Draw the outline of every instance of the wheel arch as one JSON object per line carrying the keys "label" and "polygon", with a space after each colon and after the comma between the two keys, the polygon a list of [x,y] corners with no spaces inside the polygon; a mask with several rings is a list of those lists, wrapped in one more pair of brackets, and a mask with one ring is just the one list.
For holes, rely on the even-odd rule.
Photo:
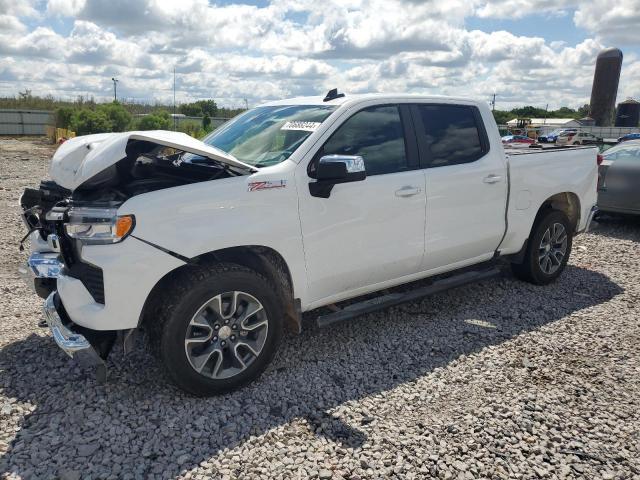
{"label": "wheel arch", "polygon": [[186,270],[199,268],[204,265],[221,262],[238,264],[259,272],[264,275],[275,285],[281,287],[277,293],[282,303],[285,314],[285,324],[288,329],[299,334],[301,330],[301,311],[299,299],[294,298],[294,282],[289,266],[282,255],[272,248],[260,245],[246,245],[220,249],[204,253],[193,258],[183,265],[167,273],[154,285],[146,299],[138,323],[139,327],[154,320],[149,314],[152,310],[152,306],[157,303],[167,288],[180,277],[181,273]]}
{"label": "wheel arch", "polygon": [[566,214],[571,223],[572,230],[576,232],[579,226],[581,209],[580,201],[578,195],[572,192],[561,192],[548,197],[539,207],[520,250],[515,253],[506,255],[510,262],[515,263],[520,263],[524,257],[534,228],[537,224],[540,217],[550,210],[557,210]]}
{"label": "wheel arch", "polygon": [[532,228],[534,227],[539,217],[548,209],[552,209],[561,211],[567,215],[571,223],[572,229],[575,233],[577,229],[580,221],[581,208],[579,196],[572,192],[563,192],[552,195],[544,201],[538,210]]}

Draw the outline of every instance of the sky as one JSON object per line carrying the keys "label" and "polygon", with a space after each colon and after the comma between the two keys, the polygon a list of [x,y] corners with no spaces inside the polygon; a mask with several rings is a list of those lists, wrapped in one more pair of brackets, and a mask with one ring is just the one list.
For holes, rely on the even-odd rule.
{"label": "sky", "polygon": [[176,95],[178,103],[213,97],[220,105],[233,107],[296,96],[319,95],[334,87],[347,93],[383,92],[454,95],[489,100],[495,92],[497,109],[506,109],[526,105],[575,108],[589,102],[596,55],[604,48],[617,47],[625,53],[617,101],[640,96],[640,0],[275,0],[245,0],[209,2],[205,0],[0,0],[0,96],[14,95],[29,88],[33,95],[50,95],[64,99],[93,96],[98,102],[113,99],[112,77],[118,78],[118,98],[132,102],[171,102],[173,98],[173,69],[176,73]]}

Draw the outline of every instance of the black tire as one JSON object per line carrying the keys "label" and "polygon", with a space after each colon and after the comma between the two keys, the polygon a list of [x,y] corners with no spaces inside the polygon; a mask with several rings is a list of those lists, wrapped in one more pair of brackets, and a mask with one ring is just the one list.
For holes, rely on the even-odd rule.
{"label": "black tire", "polygon": [[[283,316],[281,302],[277,294],[278,289],[259,273],[240,265],[225,263],[219,263],[182,271],[167,290],[167,294],[154,310],[158,314],[147,321],[151,346],[160,360],[169,379],[180,388],[197,396],[210,396],[231,391],[257,378],[265,369],[276,352],[282,337],[283,329]],[[244,292],[258,300],[266,313],[267,326],[266,339],[258,355],[253,357],[244,370],[228,378],[212,378],[198,372],[191,364],[186,350],[185,341],[191,320],[207,302],[218,295],[236,291]],[[231,342],[228,336],[226,352],[230,349]],[[221,333],[218,345],[223,341]]]}
{"label": "black tire", "polygon": [[[511,267],[514,275],[521,280],[538,285],[545,285],[551,283],[556,280],[565,268],[571,252],[573,235],[571,223],[566,214],[560,211],[550,209],[540,214],[533,226],[525,254],[524,259],[522,263],[512,263]],[[540,263],[541,244],[547,230],[552,229],[555,224],[562,224],[566,233],[566,251],[556,269],[550,273],[545,272]]]}

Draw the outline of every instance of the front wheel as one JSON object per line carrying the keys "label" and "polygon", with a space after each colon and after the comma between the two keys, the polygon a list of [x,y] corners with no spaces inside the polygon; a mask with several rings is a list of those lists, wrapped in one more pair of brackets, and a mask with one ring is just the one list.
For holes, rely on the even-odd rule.
{"label": "front wheel", "polygon": [[533,227],[523,262],[511,264],[514,275],[520,279],[538,285],[543,285],[551,283],[562,273],[568,261],[572,246],[572,238],[571,223],[568,217],[563,212],[556,210],[549,210],[538,218]]}
{"label": "front wheel", "polygon": [[267,366],[277,349],[283,330],[283,315],[276,288],[260,273],[235,264],[217,264],[182,274],[159,310],[160,316],[152,341],[156,343],[156,350],[170,379],[182,389],[197,396],[206,396],[228,392],[245,384],[258,377]]}

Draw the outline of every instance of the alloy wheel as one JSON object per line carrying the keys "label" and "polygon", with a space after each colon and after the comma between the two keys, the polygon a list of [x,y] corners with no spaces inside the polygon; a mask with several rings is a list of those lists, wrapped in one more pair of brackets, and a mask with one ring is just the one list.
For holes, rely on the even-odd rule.
{"label": "alloy wheel", "polygon": [[556,272],[560,267],[567,251],[567,234],[564,226],[560,223],[555,223],[545,231],[542,237],[539,248],[539,265],[541,269],[545,274],[550,275]]}
{"label": "alloy wheel", "polygon": [[260,301],[248,293],[240,291],[232,291],[216,295],[201,306],[189,323],[185,335],[185,351],[191,367],[199,373],[213,379],[226,379],[239,374],[248,368],[261,353],[267,339],[268,321],[266,311]]}

